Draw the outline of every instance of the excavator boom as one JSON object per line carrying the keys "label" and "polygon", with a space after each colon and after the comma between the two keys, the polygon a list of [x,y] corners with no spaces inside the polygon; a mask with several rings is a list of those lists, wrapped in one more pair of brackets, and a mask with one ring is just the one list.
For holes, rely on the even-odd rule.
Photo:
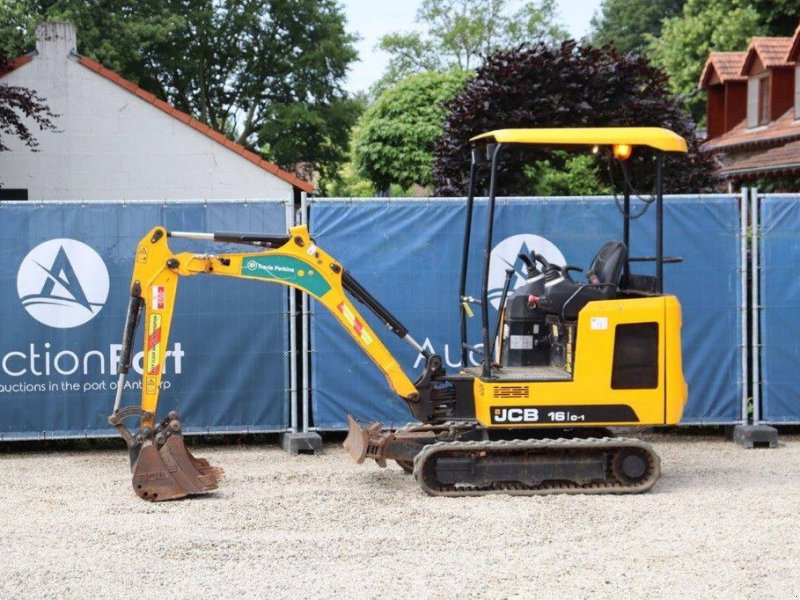
{"label": "excavator boom", "polygon": [[[314,243],[304,224],[290,229],[288,235],[265,235],[233,233],[168,232],[164,227],[154,227],[140,242],[137,248],[131,286],[131,294],[123,337],[117,394],[109,423],[118,429],[128,444],[134,476],[133,485],[137,495],[156,502],[214,490],[223,472],[190,455],[183,442],[181,422],[174,411],[159,423],[156,419],[160,388],[179,278],[204,274],[276,283],[299,289],[316,298],[335,318],[382,372],[393,391],[412,405],[419,401],[419,391],[344,292],[367,306],[390,330],[403,339],[415,350],[431,358],[398,320],[362,287],[341,264]],[[123,407],[122,400],[125,379],[130,369],[134,336],[140,320],[144,320],[144,363],[140,405]],[[251,245],[261,248],[254,252],[209,254],[173,253],[167,243],[170,237]],[[125,424],[127,418],[139,418],[138,431],[132,433]]]}

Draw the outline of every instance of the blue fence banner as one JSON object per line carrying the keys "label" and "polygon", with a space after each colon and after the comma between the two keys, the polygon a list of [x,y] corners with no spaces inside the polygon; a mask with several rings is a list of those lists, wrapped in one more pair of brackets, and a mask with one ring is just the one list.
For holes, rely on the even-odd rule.
{"label": "blue fence banner", "polygon": [[[310,227],[317,243],[341,262],[357,280],[402,321],[417,340],[443,357],[450,372],[460,368],[458,289],[465,207],[464,199],[388,200],[342,200],[313,200],[310,205]],[[684,424],[737,423],[741,418],[740,311],[741,307],[738,196],[668,197],[665,203],[665,255],[683,257],[683,263],[665,265],[665,289],[679,297],[683,310],[683,369],[689,386],[689,399],[684,415]],[[491,319],[495,318],[506,267],[513,266],[517,272],[512,286],[523,281],[518,254],[534,248],[554,262],[587,266],[604,242],[622,237],[622,218],[613,198],[529,198],[499,199],[496,212],[490,281]],[[313,423],[321,429],[343,429],[347,414],[396,426],[411,420],[407,406],[393,394],[383,377],[322,306],[314,304],[311,322]],[[476,203],[467,294],[479,296],[482,249],[485,238],[486,201]],[[381,336],[413,381],[422,370],[422,358],[373,318],[364,306],[362,313]],[[650,210],[631,224],[631,254],[638,257],[654,255],[655,210]],[[470,321],[470,343],[480,342],[478,317]],[[652,273],[652,264],[642,263],[634,272]]]}
{"label": "blue fence banner", "polygon": [[761,356],[761,420],[768,423],[779,424],[800,424],[800,323],[796,317],[800,311],[800,279],[797,274],[800,263],[800,195],[789,196],[767,195],[762,197],[760,205],[760,254]]}
{"label": "blue fence banner", "polygon": [[[130,294],[130,280],[137,241],[159,223],[172,230],[286,232],[285,201],[248,202],[230,201],[147,203],[0,203],[0,231],[2,259],[0,263],[0,440],[117,435],[106,422],[114,401],[122,332]],[[180,280],[159,405],[159,416],[177,408],[188,433],[266,431],[285,430],[288,421],[287,328],[287,288],[228,278],[201,275]],[[140,404],[143,332],[140,325],[132,370],[127,381],[123,405]],[[243,251],[243,246],[225,246],[171,239],[173,251]]]}

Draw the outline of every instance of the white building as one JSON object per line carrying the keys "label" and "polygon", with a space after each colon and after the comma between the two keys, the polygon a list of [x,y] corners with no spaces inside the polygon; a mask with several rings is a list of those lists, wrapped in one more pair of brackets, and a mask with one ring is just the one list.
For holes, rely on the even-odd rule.
{"label": "white building", "polygon": [[3,138],[11,150],[0,154],[0,183],[4,199],[58,200],[199,199],[291,198],[296,190],[313,192],[313,185],[283,170],[145,91],[116,73],[76,53],[76,30],[70,23],[45,23],[37,29],[36,51],[13,62],[11,70],[0,76],[2,83],[27,87],[37,92],[58,116],[54,121],[58,131],[33,131],[39,142],[39,152],[33,152],[13,138]]}

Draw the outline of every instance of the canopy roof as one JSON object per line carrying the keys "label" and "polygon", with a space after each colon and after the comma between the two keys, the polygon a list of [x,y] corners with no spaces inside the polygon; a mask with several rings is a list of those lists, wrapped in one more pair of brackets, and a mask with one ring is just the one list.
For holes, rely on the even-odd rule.
{"label": "canopy roof", "polygon": [[503,143],[558,145],[616,145],[647,146],[669,152],[687,152],[687,145],[685,139],[668,129],[653,127],[605,127],[601,128],[546,128],[538,129],[528,128],[495,130],[471,138],[471,142],[485,141]]}

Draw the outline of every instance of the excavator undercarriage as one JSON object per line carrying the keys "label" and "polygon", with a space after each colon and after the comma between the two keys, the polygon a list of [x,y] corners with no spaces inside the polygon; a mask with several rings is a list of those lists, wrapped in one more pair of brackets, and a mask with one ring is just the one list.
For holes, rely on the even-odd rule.
{"label": "excavator undercarriage", "polygon": [[[543,430],[528,430],[517,432],[521,438],[491,439],[494,433],[476,423],[452,422],[438,425],[413,424],[393,432],[384,430],[381,423],[373,423],[364,428],[350,415],[348,421],[349,431],[343,446],[359,465],[367,458],[374,459],[379,466],[385,467],[388,460],[395,460],[406,472],[411,472],[424,491],[430,495],[453,496],[470,496],[500,493],[519,495],[534,495],[558,493],[588,494],[605,493],[623,494],[645,492],[654,485],[660,474],[660,459],[651,446],[641,440],[611,437],[611,431],[604,429],[576,429],[559,431],[566,437],[555,438],[543,437]],[[590,437],[595,433],[604,437]]]}

